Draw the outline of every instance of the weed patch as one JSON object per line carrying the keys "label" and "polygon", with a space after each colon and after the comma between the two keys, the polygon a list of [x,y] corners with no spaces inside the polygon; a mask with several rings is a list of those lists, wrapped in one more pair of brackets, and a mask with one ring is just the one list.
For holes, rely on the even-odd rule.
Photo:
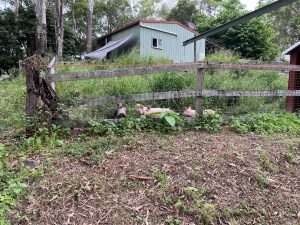
{"label": "weed patch", "polygon": [[290,132],[295,134],[299,132],[300,128],[300,119],[299,115],[295,114],[287,113],[265,113],[263,114],[249,115],[246,119],[234,119],[231,123],[235,131],[242,133],[250,132],[265,133],[279,133]]}

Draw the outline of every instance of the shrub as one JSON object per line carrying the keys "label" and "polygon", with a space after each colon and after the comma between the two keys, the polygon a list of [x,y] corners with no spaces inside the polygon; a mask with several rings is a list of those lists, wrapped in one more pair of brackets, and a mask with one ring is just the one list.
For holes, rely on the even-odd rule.
{"label": "shrub", "polygon": [[199,115],[198,121],[195,127],[198,131],[199,130],[210,132],[218,132],[221,130],[222,118],[221,116],[214,111],[212,110],[204,110],[202,114],[203,115]]}
{"label": "shrub", "polygon": [[250,132],[265,133],[274,133],[285,132],[298,133],[300,129],[300,119],[299,115],[294,114],[290,113],[265,113],[261,114],[257,114],[246,117],[246,119],[234,119],[231,123],[234,130],[240,133]]}

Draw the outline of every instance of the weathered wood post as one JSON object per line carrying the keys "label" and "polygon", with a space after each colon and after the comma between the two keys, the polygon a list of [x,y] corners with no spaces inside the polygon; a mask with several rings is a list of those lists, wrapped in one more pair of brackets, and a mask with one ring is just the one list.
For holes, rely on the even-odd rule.
{"label": "weathered wood post", "polygon": [[197,90],[200,91],[200,96],[196,98],[196,109],[197,113],[201,113],[199,112],[202,111],[203,107],[203,101],[202,92],[204,84],[204,80],[205,70],[204,68],[198,68],[197,71],[197,80],[196,82],[197,86]]}
{"label": "weathered wood post", "polygon": [[[30,58],[29,58],[24,61],[26,74],[27,98],[26,96],[26,112],[27,116],[31,121],[37,113],[37,109],[41,106],[41,101],[40,88],[41,84],[40,75],[40,70],[36,64],[34,58],[32,57]],[[26,135],[30,135],[34,134],[35,130],[35,126],[30,122],[30,126],[29,124],[26,128]]]}

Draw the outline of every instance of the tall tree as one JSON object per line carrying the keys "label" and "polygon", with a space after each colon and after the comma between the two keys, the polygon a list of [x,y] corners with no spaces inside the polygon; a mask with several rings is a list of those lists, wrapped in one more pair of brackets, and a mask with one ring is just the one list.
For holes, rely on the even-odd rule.
{"label": "tall tree", "polygon": [[104,25],[105,27],[106,28],[104,32],[110,32],[117,28],[118,28],[128,23],[132,20],[132,9],[130,4],[128,0],[106,0],[105,3],[107,4],[103,4],[103,8],[102,8],[104,16],[102,19],[106,20]]}
{"label": "tall tree", "polygon": [[93,28],[93,16],[94,0],[88,0],[87,15],[87,27],[86,48],[86,52],[88,53],[92,51],[92,46]]}
{"label": "tall tree", "polygon": [[[246,23],[238,25],[218,34],[218,35],[212,37],[215,42],[224,47],[235,51],[245,58],[268,60],[274,60],[279,53],[278,44],[276,44],[276,33],[273,28],[271,24],[263,17],[259,17],[252,20]],[[196,21],[199,31],[203,32],[216,27],[232,20],[241,16],[245,14],[246,12],[239,0],[228,0],[222,3],[222,7],[220,13],[214,18],[202,15]]]}
{"label": "tall tree", "polygon": [[[18,37],[19,40],[19,8],[20,4],[19,0],[14,0],[14,4],[15,8],[14,12],[15,22],[15,31]],[[20,47],[19,43],[16,47],[16,57],[19,58],[20,56]]]}
{"label": "tall tree", "polygon": [[154,18],[155,16],[155,5],[160,2],[162,1],[160,0],[140,0],[134,7],[137,12],[137,15],[138,19],[147,19]]}
{"label": "tall tree", "polygon": [[62,58],[63,56],[63,49],[64,31],[64,19],[63,14],[64,4],[64,0],[53,0],[53,11],[55,19],[55,25],[56,43],[56,53],[58,58]]}
{"label": "tall tree", "polygon": [[47,31],[46,12],[46,4],[45,0],[40,0],[36,1],[36,18],[37,24],[36,29],[37,27],[36,43],[36,47],[37,53],[43,56],[46,54],[47,48]]}
{"label": "tall tree", "polygon": [[196,5],[194,1],[190,0],[179,0],[176,5],[171,11],[168,17],[167,16],[167,20],[176,20],[184,24],[186,24],[189,22],[194,20],[195,16],[197,13]]}
{"label": "tall tree", "polygon": [[[282,48],[286,48],[295,43],[299,41],[300,41],[300,2],[296,1],[295,3],[289,5],[270,13],[267,17],[270,23],[277,32],[277,39],[279,43]],[[273,2],[276,0],[260,0],[259,2],[260,6],[268,4]]]}

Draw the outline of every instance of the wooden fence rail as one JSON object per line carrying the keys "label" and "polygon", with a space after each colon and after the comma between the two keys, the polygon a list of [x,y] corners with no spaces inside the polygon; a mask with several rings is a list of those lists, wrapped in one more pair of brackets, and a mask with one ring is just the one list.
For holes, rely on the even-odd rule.
{"label": "wooden fence rail", "polygon": [[122,68],[106,70],[100,70],[88,72],[79,72],[60,74],[49,74],[48,79],[52,82],[64,81],[81,80],[96,79],[103,78],[120,77],[138,75],[140,76],[164,72],[179,71],[184,71],[194,69],[219,69],[230,70],[234,69],[241,70],[265,70],[288,71],[300,71],[300,66],[295,65],[275,64],[256,64],[252,63],[248,64],[217,63],[199,62],[194,63],[175,64],[157,65],[149,66],[126,68]]}
{"label": "wooden fence rail", "polygon": [[210,90],[202,89],[204,90],[186,91],[175,91],[165,92],[151,93],[139,94],[124,96],[106,96],[98,98],[88,99],[82,99],[81,104],[92,106],[99,106],[111,103],[119,103],[139,101],[160,100],[174,99],[192,97],[211,97],[220,96],[233,97],[237,96],[252,97],[261,97],[284,96],[300,96],[300,90],[272,90],[250,91],[236,91],[214,90]]}

